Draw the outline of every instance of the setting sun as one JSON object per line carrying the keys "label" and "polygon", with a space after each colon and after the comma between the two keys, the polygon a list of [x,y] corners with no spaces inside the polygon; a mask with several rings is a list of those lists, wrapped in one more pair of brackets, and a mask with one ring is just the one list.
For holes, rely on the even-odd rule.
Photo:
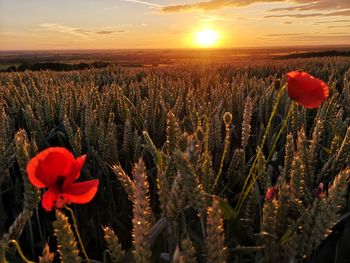
{"label": "setting sun", "polygon": [[211,47],[216,45],[218,41],[219,37],[219,36],[218,32],[212,29],[204,29],[195,33],[195,44],[201,47]]}

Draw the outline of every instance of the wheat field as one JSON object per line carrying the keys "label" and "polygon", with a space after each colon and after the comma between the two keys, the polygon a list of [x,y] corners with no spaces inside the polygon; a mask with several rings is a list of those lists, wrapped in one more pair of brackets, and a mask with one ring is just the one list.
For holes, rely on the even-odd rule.
{"label": "wheat field", "polygon": [[[350,59],[341,57],[277,61],[262,64],[232,65],[179,65],[170,67],[136,68],[131,69],[114,67],[65,72],[52,71],[0,73],[0,262],[224,262],[327,262],[336,256],[336,262],[345,262],[349,257],[349,233],[350,121]],[[26,170],[27,162],[39,152],[51,146],[65,147],[77,157],[87,153],[87,159],[81,173],[82,180],[98,178],[100,183],[96,197],[87,205],[70,205],[71,209],[57,209],[52,212],[43,211],[40,201],[42,192],[29,183]],[[283,89],[287,71],[301,69],[325,81],[330,89],[330,96],[319,108],[310,110],[294,103]],[[76,219],[75,225],[72,217],[73,211]]]}

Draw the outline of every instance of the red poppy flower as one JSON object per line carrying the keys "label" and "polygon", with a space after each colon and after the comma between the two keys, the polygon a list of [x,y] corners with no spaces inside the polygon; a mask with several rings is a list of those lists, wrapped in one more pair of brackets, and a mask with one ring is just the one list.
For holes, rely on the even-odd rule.
{"label": "red poppy flower", "polygon": [[268,201],[272,200],[273,199],[277,196],[278,192],[278,190],[274,187],[269,187],[266,192],[265,196],[265,200]]}
{"label": "red poppy flower", "polygon": [[295,71],[287,73],[288,79],[288,94],[291,99],[302,105],[307,108],[315,108],[319,107],[324,100],[329,96],[329,89],[327,85],[321,80],[316,78],[305,72]]}
{"label": "red poppy flower", "polygon": [[99,183],[98,179],[75,183],[73,182],[80,177],[80,173],[86,158],[86,154],[76,159],[75,159],[71,152],[64,148],[60,147],[51,147],[41,152],[29,161],[27,165],[27,172],[29,180],[33,185],[39,188],[49,188],[42,196],[42,205],[45,210],[51,211],[53,207],[61,208],[66,204],[72,203],[81,204],[87,203],[91,201],[95,195],[97,191]]}

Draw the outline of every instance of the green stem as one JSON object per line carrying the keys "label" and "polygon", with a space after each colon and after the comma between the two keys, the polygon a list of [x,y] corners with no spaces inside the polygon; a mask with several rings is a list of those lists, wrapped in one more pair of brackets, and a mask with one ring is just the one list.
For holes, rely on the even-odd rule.
{"label": "green stem", "polygon": [[[290,107],[288,111],[287,115],[283,122],[280,130],[274,142],[268,158],[265,163],[267,164],[270,160],[272,157],[276,147],[277,142],[279,139],[287,123],[293,109],[294,105],[294,102]],[[254,178],[253,179],[247,189],[247,193],[244,197],[242,205],[250,192],[253,186],[259,178],[259,175]]]}
{"label": "green stem", "polygon": [[65,205],[65,209],[69,211],[70,214],[73,221],[73,224],[77,238],[81,248],[82,252],[83,253],[87,263],[90,263],[90,259],[89,259],[84,247],[77,225],[76,220],[74,213],[72,209],[66,206]]}
{"label": "green stem", "polygon": [[269,133],[272,126],[272,121],[277,112],[278,106],[281,98],[287,86],[287,84],[285,84],[281,89],[277,95],[275,102],[273,106],[272,112],[269,119],[263,138],[251,168],[245,181],[242,192],[243,194],[244,195],[240,195],[240,197],[235,209],[238,215],[243,204],[245,200],[249,194],[250,190],[252,187],[251,185],[247,186],[256,169],[257,157],[259,155],[263,148],[265,144],[267,137],[268,133]]}
{"label": "green stem", "polygon": [[224,147],[222,156],[221,158],[219,170],[212,188],[211,192],[213,192],[214,191],[217,184],[221,175],[224,162],[227,152],[228,149],[230,136],[229,135],[229,124],[226,124],[226,131]]}
{"label": "green stem", "polygon": [[13,244],[15,247],[19,255],[23,261],[23,262],[28,263],[36,263],[33,261],[31,261],[27,259],[23,253],[23,251],[22,251],[20,246],[16,240],[11,240],[7,243],[9,244]]}
{"label": "green stem", "polygon": [[271,159],[276,149],[277,143],[282,134],[283,131],[286,126],[294,108],[295,103],[293,101],[291,105],[292,106],[290,106],[286,117],[283,121],[281,128],[278,133],[273,144],[268,157],[266,161],[267,164]]}
{"label": "green stem", "polygon": [[273,107],[273,110],[270,116],[269,121],[264,134],[263,139],[260,146],[260,149],[263,149],[263,147],[266,141],[267,137],[268,134],[272,126],[272,121],[277,112],[278,106],[283,93],[284,93],[285,90],[287,85],[285,84],[281,89],[277,95],[275,103]]}

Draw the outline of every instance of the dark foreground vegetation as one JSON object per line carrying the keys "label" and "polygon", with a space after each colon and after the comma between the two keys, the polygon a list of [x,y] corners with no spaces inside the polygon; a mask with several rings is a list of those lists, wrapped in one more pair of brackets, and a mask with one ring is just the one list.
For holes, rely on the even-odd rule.
{"label": "dark foreground vegetation", "polygon": [[340,56],[346,57],[350,57],[350,51],[344,51],[330,50],[326,50],[328,51],[309,52],[292,53],[287,55],[278,57],[278,59],[283,59],[302,58],[309,58],[328,57],[342,57]]}
{"label": "dark foreground vegetation", "polygon": [[[338,58],[300,59],[241,67],[226,65],[190,65],[165,68],[127,69],[113,67],[67,72],[27,72],[0,73],[0,261],[21,262],[19,255],[9,241],[18,240],[26,257],[32,260],[43,262],[65,258],[72,262],[80,262],[84,257],[73,228],[70,214],[65,210],[47,213],[40,204],[41,193],[28,182],[25,164],[37,153],[51,146],[64,146],[77,156],[87,153],[87,159],[79,180],[100,179],[99,189],[93,201],[85,205],[72,205],[86,252],[92,260],[108,262],[220,262],[285,262],[346,262],[350,257],[349,179],[350,143],[350,59]],[[330,97],[317,109],[309,110],[296,105],[287,117],[292,102],[285,92],[279,93],[286,81],[285,73],[300,68],[327,82],[330,88]],[[264,136],[276,99],[281,96],[268,133]],[[43,249],[47,242],[53,254]],[[256,169],[251,169],[256,159]],[[269,188],[274,190],[266,195]]]}
{"label": "dark foreground vegetation", "polygon": [[104,68],[112,64],[110,63],[103,62],[83,63],[73,64],[69,64],[54,62],[45,62],[47,63],[41,62],[43,63],[24,63],[17,66],[13,65],[4,70],[0,70],[0,72],[22,72],[27,70],[34,71],[41,71],[45,70],[58,71],[67,71],[80,70],[98,68]]}

